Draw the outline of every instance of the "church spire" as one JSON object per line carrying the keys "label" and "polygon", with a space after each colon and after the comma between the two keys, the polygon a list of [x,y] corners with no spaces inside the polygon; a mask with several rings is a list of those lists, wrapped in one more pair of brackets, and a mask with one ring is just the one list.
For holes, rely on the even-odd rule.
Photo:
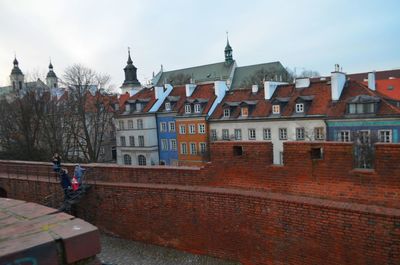
{"label": "church spire", "polygon": [[226,32],[227,36],[227,43],[224,51],[225,53],[225,63],[228,64],[232,63],[233,61],[232,53],[232,49],[229,43],[228,32]]}
{"label": "church spire", "polygon": [[23,88],[24,80],[24,76],[20,68],[19,69],[19,64],[15,54],[13,63],[13,67],[10,76],[10,83],[13,88],[15,91],[20,90]]}
{"label": "church spire", "polygon": [[58,79],[54,71],[53,70],[53,66],[50,59],[49,67],[48,65],[49,71],[47,74],[46,79],[47,86],[50,88],[56,88],[58,84]]}
{"label": "church spire", "polygon": [[140,89],[141,87],[141,85],[137,78],[137,68],[133,65],[133,61],[132,61],[130,52],[130,48],[128,46],[128,58],[126,67],[124,69],[125,75],[125,79],[121,88],[124,91],[122,92],[126,91],[128,92],[132,89]]}
{"label": "church spire", "polygon": [[130,51],[130,47],[128,47],[128,59],[127,63],[128,65],[132,65],[133,63],[133,62],[131,58]]}

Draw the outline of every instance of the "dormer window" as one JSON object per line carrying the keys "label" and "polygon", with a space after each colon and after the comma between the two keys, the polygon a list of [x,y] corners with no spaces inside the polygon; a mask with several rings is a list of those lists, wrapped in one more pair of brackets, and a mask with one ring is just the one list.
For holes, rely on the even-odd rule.
{"label": "dormer window", "polygon": [[273,114],[280,114],[280,105],[274,105],[273,104],[272,109]]}
{"label": "dormer window", "polygon": [[241,110],[241,116],[246,117],[248,116],[248,107],[242,107]]}
{"label": "dormer window", "polygon": [[201,113],[201,105],[199,104],[195,104],[194,107],[194,112],[197,113]]}
{"label": "dormer window", "polygon": [[231,109],[227,108],[225,110],[224,108],[223,115],[225,117],[230,117],[230,110]]}
{"label": "dormer window", "polygon": [[136,103],[136,111],[140,112],[141,110],[142,112],[142,104],[140,103]]}
{"label": "dormer window", "polygon": [[166,102],[165,105],[165,110],[167,111],[171,111],[171,103],[170,102]]}
{"label": "dormer window", "polygon": [[186,114],[190,114],[191,112],[191,108],[190,104],[186,104],[185,107],[185,112]]}
{"label": "dormer window", "polygon": [[348,106],[348,113],[351,114],[360,114],[375,113],[375,108],[376,104],[374,103],[350,103]]}
{"label": "dormer window", "polygon": [[296,113],[303,113],[304,111],[304,104],[302,103],[297,103],[296,106]]}

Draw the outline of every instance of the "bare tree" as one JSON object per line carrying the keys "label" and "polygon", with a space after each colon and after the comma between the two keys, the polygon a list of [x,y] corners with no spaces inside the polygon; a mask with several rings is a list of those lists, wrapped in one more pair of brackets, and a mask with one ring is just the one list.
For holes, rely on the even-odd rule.
{"label": "bare tree", "polygon": [[91,69],[81,65],[77,64],[67,68],[63,77],[63,82],[68,88],[68,99],[67,103],[69,111],[69,123],[71,134],[71,142],[65,143],[69,148],[69,153],[77,151],[77,159],[82,159],[91,162],[97,162],[103,142],[112,123],[113,114],[112,103],[112,97],[106,93],[110,79],[109,75],[100,74]]}

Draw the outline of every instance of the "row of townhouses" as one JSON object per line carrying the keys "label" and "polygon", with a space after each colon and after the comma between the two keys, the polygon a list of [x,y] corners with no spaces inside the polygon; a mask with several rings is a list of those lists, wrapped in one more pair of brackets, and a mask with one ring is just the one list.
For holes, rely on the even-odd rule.
{"label": "row of townhouses", "polygon": [[225,49],[225,62],[165,72],[161,69],[153,79],[153,87],[142,87],[136,76],[136,69],[129,54],[128,63],[125,69],[125,81],[122,87],[123,92],[116,107],[117,111],[116,122],[117,164],[129,165],[201,165],[208,160],[210,141],[269,141],[273,142],[274,164],[283,164],[283,141],[358,141],[367,144],[377,141],[399,143],[400,121],[399,95],[393,93],[394,87],[388,83],[399,82],[400,71],[386,71],[387,77],[380,72],[374,73],[347,75],[340,71],[338,64],[330,76],[326,77],[297,79],[293,82],[287,79],[287,73],[283,66],[278,62],[238,67],[232,57],[232,49],[228,42]]}

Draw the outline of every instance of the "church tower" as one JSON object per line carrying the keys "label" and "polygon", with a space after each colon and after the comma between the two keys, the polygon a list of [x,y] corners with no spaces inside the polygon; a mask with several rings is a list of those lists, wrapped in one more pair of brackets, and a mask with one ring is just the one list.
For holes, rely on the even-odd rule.
{"label": "church tower", "polygon": [[142,87],[140,83],[137,78],[137,69],[133,64],[130,54],[130,50],[128,47],[128,59],[126,67],[124,69],[125,75],[125,79],[121,87],[122,92],[123,94],[127,92],[131,94],[134,94],[141,90]]}
{"label": "church tower", "polygon": [[19,64],[16,58],[16,56],[13,62],[14,67],[13,68],[10,75],[10,83],[13,88],[14,91],[18,91],[22,89],[24,84],[24,76],[22,72],[19,67]]}
{"label": "church tower", "polygon": [[49,72],[47,74],[46,78],[46,82],[47,86],[51,89],[59,87],[58,86],[58,79],[54,71],[53,70],[53,66],[50,60],[49,68]]}
{"label": "church tower", "polygon": [[232,49],[229,43],[228,34],[227,36],[227,43],[225,49],[225,63],[227,64],[231,64],[233,62]]}

